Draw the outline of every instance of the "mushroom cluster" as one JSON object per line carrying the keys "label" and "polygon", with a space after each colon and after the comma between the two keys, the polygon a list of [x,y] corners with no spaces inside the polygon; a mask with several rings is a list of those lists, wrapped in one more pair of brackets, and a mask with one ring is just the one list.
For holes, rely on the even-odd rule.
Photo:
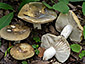
{"label": "mushroom cluster", "polygon": [[57,15],[56,12],[55,12],[52,10],[47,9],[44,5],[43,3],[39,2],[31,2],[29,3],[24,5],[18,14],[18,17],[26,21],[27,22],[33,23],[34,28],[38,27],[36,28],[41,29],[41,24],[42,24],[46,23],[51,22],[55,19],[56,19]]}
{"label": "mushroom cluster", "polygon": [[[73,12],[74,11],[68,10],[70,11],[66,14],[64,14],[60,13],[57,20],[56,21],[55,26],[57,30],[58,31],[62,33],[58,36],[48,33],[43,35],[41,39],[41,47],[45,48],[46,49],[43,56],[43,60],[48,60],[52,58],[54,55],[58,61],[62,63],[63,63],[69,58],[70,54],[70,46],[67,40],[65,40],[69,37],[71,41],[81,42],[80,41],[82,40],[82,36],[83,28],[80,24],[80,22],[77,17]],[[18,17],[26,21],[26,22],[33,23],[34,28],[42,29],[41,28],[41,24],[42,24],[46,23],[51,22],[56,19],[57,15],[56,12],[47,8],[46,7],[43,3],[39,2],[32,2],[25,4],[22,8],[18,14]],[[29,36],[31,31],[29,27],[25,26],[21,26],[21,25],[16,24],[14,25],[9,25],[5,27],[0,30],[0,37],[1,37],[7,40],[14,41],[19,41],[25,39]],[[16,44],[15,45],[15,46],[11,48],[10,53],[13,58],[19,60],[23,60],[31,57],[35,54],[34,52],[34,48],[33,50],[32,46],[27,43],[18,43]],[[44,64],[43,61],[42,64]],[[56,64],[58,62],[54,63]],[[38,61],[37,63],[39,63]]]}

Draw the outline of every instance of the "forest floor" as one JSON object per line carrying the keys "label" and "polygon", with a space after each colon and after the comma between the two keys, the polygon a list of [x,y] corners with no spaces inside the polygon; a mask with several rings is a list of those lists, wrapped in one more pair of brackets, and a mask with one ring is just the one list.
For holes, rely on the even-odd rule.
{"label": "forest floor", "polygon": [[[14,8],[15,12],[14,11],[14,16],[10,24],[16,24],[23,23],[25,25],[30,27],[31,29],[32,30],[30,36],[25,39],[20,42],[25,43],[29,43],[31,45],[36,44],[40,45],[38,46],[40,47],[41,42],[37,43],[33,40],[34,39],[32,38],[37,36],[41,38],[41,36],[47,33],[51,33],[57,35],[57,37],[60,33],[55,29],[55,21],[57,20],[55,20],[52,22],[44,24],[42,24],[42,29],[41,30],[35,29],[33,28],[33,24],[26,22],[22,20],[17,17],[18,11],[19,6],[21,2],[21,0],[0,0],[0,2],[9,4]],[[23,60],[22,61],[18,60],[15,60],[14,57],[13,59],[9,53],[4,57],[5,52],[9,46],[9,43],[11,42],[13,44],[14,41],[10,41],[6,40],[2,38],[1,39],[0,55],[0,64],[21,64],[21,63]],[[85,17],[82,12],[82,4],[81,6],[82,2],[76,4],[74,3],[69,3],[74,6],[72,7],[69,6],[71,10],[73,10],[75,14],[76,14],[79,19],[82,26],[84,26],[85,24]],[[42,58],[38,57],[39,56],[35,54],[33,57],[25,60],[23,61],[27,61],[28,63],[29,64],[52,64],[57,61],[55,57],[54,57],[48,61],[43,61]],[[80,54],[78,53],[71,52],[71,54],[67,61],[64,63],[62,64],[85,64],[85,58],[84,56],[81,60],[78,55]],[[6,10],[0,9],[0,18],[10,13],[11,11],[10,10]],[[84,45],[85,41],[84,38],[81,42],[70,42],[70,44],[77,43],[81,45],[83,50],[85,50],[85,43]],[[57,14],[59,15],[59,11]]]}

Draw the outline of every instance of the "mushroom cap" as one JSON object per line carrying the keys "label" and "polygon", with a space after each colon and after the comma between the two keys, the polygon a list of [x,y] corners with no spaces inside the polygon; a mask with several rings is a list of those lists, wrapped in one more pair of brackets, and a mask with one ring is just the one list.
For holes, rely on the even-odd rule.
{"label": "mushroom cap", "polygon": [[43,35],[41,39],[41,43],[42,41],[41,46],[42,47],[47,48],[45,49],[52,47],[50,46],[54,47],[54,48],[56,51],[56,55],[55,56],[59,62],[63,62],[62,63],[66,61],[68,58],[70,54],[70,48],[69,44],[66,39],[62,36],[56,36],[52,34],[48,34],[50,33]]}
{"label": "mushroom cap", "polygon": [[11,47],[10,53],[13,58],[18,60],[22,60],[32,57],[34,54],[34,48],[32,48],[32,46],[26,43],[18,43],[20,44],[16,44],[12,49]]}
{"label": "mushroom cap", "polygon": [[36,23],[39,24],[37,23],[41,24],[51,22],[55,19],[56,19],[57,15],[56,12],[55,12],[52,10],[47,9],[43,4],[42,2],[31,2],[29,3],[24,5],[20,11],[18,15],[18,17],[28,22],[32,23]]}
{"label": "mushroom cap", "polygon": [[[67,25],[72,25],[73,26],[73,30],[70,36],[69,36],[72,42],[73,41],[79,42],[83,39],[82,38],[83,27],[82,27],[78,18],[73,11],[69,10],[68,14],[62,14],[61,12],[58,18],[56,21],[55,26],[56,28],[59,32],[62,31],[63,28]],[[70,29],[69,28],[69,30],[70,30]]]}
{"label": "mushroom cap", "polygon": [[25,26],[21,26],[17,24],[15,25],[9,25],[1,29],[0,32],[1,35],[0,36],[5,39],[8,40],[13,41],[17,41],[22,40],[28,37],[31,31],[29,27]]}

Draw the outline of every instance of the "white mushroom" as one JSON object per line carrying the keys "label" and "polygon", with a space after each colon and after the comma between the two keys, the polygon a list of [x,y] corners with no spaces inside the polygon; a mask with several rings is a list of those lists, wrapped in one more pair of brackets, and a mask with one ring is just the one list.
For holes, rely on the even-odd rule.
{"label": "white mushroom", "polygon": [[79,42],[83,39],[82,38],[83,27],[82,27],[78,18],[72,10],[68,10],[70,11],[66,14],[64,14],[60,13],[57,20],[56,21],[55,26],[58,31],[61,32],[63,28],[67,25],[71,25],[73,28],[73,30],[70,36],[69,37],[71,41],[74,41]]}
{"label": "white mushroom", "polygon": [[62,31],[60,35],[64,36],[67,40],[68,37],[71,33],[73,29],[74,28],[70,25],[67,25]]}
{"label": "white mushroom", "polygon": [[[41,40],[42,44],[41,42],[41,47],[42,47],[46,48],[46,52],[45,50],[43,57],[43,60],[48,60],[54,56],[55,54],[55,56],[59,62],[63,62],[62,63],[66,61],[68,58],[70,54],[70,48],[69,44],[66,39],[67,37],[68,39],[68,37],[72,31],[72,26],[71,25],[67,25],[63,30],[64,31],[62,31],[60,36],[56,36],[51,34],[46,34],[42,36]],[[69,30],[68,31],[68,29],[69,29]]]}
{"label": "white mushroom", "polygon": [[36,28],[41,29],[41,24],[42,24],[46,23],[51,22],[55,19],[56,19],[57,15],[56,12],[55,12],[52,10],[47,9],[45,5],[44,7],[44,4],[41,2],[31,2],[29,3],[24,5],[20,11],[18,15],[18,17],[26,21],[27,22],[33,23],[34,28],[38,27]]}

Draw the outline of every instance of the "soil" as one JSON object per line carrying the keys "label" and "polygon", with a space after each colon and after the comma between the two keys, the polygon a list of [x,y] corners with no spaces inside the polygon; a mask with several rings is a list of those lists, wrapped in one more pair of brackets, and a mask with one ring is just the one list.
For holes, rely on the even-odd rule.
{"label": "soil", "polygon": [[[54,21],[50,23],[42,24],[42,29],[41,30],[35,29],[33,28],[33,24],[26,22],[22,20],[17,17],[18,11],[19,6],[21,2],[21,0],[0,0],[0,2],[6,3],[11,5],[14,9],[15,10],[13,19],[12,20],[10,24],[23,24],[30,27],[31,29],[32,30],[30,36],[25,39],[20,42],[25,43],[29,43],[31,45],[36,44],[40,45],[38,46],[40,47],[41,42],[37,43],[33,40],[33,37],[39,36],[41,39],[41,36],[47,33],[51,33],[57,35],[61,34],[55,29],[55,21],[57,20],[54,20]],[[8,53],[5,57],[4,55],[5,51],[6,51],[10,44],[10,42],[13,46],[14,41],[9,41],[2,38],[1,39],[0,55],[0,64],[21,64],[21,63],[23,60],[21,61],[19,60],[17,60],[11,57],[12,56]],[[82,12],[82,2],[74,2],[76,3],[71,3],[67,6],[69,6],[71,10],[73,10],[78,17],[82,26],[84,26],[85,24],[85,17]],[[35,54],[33,57],[25,60],[24,61],[27,61],[28,63],[29,64],[59,64],[55,61],[57,61],[55,57],[54,57],[51,59],[47,61],[43,61],[42,58],[43,57],[37,57],[39,56]],[[75,53],[71,51],[71,54],[68,60],[62,64],[85,64],[85,58],[84,56],[81,60],[78,55],[79,55],[79,53]],[[0,18],[4,16],[5,15],[9,14],[9,13],[13,11],[9,10],[6,10],[0,9]],[[80,42],[71,42],[70,40],[70,44],[77,43],[81,45],[83,50],[85,50],[85,40],[84,39]],[[59,15],[59,12],[56,13]],[[50,2],[49,3],[50,5]],[[69,41],[69,38],[68,39]]]}

